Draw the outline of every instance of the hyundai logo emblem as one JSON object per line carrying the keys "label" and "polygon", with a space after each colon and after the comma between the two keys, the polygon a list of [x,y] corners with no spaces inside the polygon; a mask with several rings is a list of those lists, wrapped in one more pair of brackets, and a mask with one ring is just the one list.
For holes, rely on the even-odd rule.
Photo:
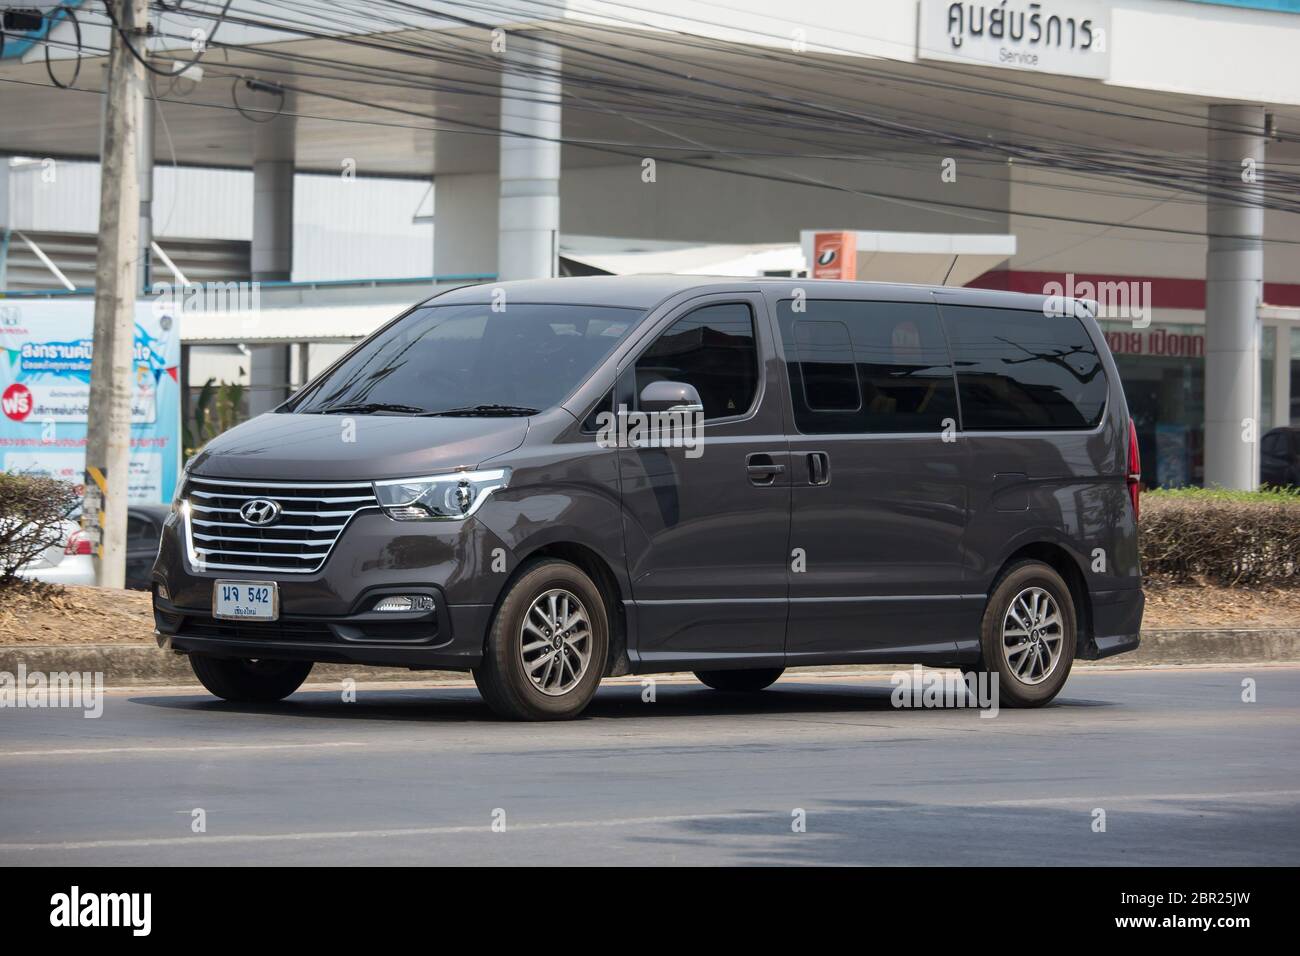
{"label": "hyundai logo emblem", "polygon": [[243,521],[251,525],[260,526],[269,525],[278,519],[282,511],[281,505],[277,501],[261,498],[246,501],[240,508],[239,512]]}

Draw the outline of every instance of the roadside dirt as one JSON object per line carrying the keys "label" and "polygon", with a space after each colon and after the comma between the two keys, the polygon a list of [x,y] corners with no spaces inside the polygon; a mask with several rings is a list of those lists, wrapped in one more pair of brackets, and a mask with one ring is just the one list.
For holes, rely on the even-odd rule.
{"label": "roadside dirt", "polygon": [[149,592],[106,589],[82,586],[59,587],[36,583],[25,583],[0,589],[0,645],[30,644],[41,645],[101,643],[153,643],[153,619]]}
{"label": "roadside dirt", "polygon": [[1266,589],[1250,589],[1190,586],[1147,588],[1143,629],[1289,628],[1300,627],[1300,588]]}
{"label": "roadside dirt", "polygon": [[[153,643],[153,621],[148,592],[107,590],[90,587],[56,587],[29,584],[0,589],[0,644],[56,645],[60,644]],[[1262,628],[1300,627],[1300,588],[1256,590],[1179,586],[1148,589],[1144,630],[1167,629]]]}

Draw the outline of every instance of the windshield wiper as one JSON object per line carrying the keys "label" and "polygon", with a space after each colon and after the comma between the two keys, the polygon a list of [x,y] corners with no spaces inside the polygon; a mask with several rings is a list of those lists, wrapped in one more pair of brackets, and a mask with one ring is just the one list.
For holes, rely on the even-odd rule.
{"label": "windshield wiper", "polygon": [[379,412],[396,412],[411,415],[423,414],[427,411],[423,408],[397,403],[371,402],[328,406],[317,411],[318,414],[354,413],[361,414],[371,414]]}
{"label": "windshield wiper", "polygon": [[539,410],[533,407],[505,404],[478,404],[473,405],[423,413],[423,417],[448,416],[524,416],[538,414]]}

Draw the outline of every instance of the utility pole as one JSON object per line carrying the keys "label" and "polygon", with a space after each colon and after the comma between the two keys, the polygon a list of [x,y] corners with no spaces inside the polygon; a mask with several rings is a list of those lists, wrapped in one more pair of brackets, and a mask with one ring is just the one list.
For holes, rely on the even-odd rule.
{"label": "utility pole", "polygon": [[95,284],[94,335],[86,445],[86,495],[83,522],[94,538],[97,529],[96,576],[98,586],[120,588],[125,585],[125,553],[132,394],[134,389],[134,311],[137,289],[140,184],[138,178],[138,150],[146,87],[144,66],[125,44],[146,57],[148,0],[105,0],[112,4],[118,30],[112,31],[101,165],[101,196]]}

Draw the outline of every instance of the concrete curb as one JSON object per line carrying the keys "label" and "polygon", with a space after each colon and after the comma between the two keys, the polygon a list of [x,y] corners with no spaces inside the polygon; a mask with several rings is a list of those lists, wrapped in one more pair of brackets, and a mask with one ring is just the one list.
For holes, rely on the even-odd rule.
{"label": "concrete curb", "polygon": [[[152,644],[92,644],[88,645],[0,645],[0,672],[16,673],[19,662],[25,665],[27,672],[102,672],[107,686],[148,685],[198,685],[185,655],[163,650]],[[468,674],[440,671],[413,671],[395,668],[377,668],[331,664],[316,664],[309,679],[314,683],[328,683],[350,678],[360,681],[421,680],[435,681],[464,680]]]}
{"label": "concrete curb", "polygon": [[[1155,630],[1144,633],[1139,649],[1097,662],[1076,662],[1076,666],[1109,667],[1300,662],[1300,628],[1274,629],[1188,630]],[[30,672],[102,672],[107,686],[197,684],[185,656],[161,650],[152,644],[92,644],[84,645],[0,645],[0,672],[16,673],[20,662]],[[360,681],[399,681],[440,682],[465,680],[468,675],[455,672],[318,664],[309,679],[313,683],[328,683],[350,678]],[[815,668],[822,672],[880,671],[882,664]]]}
{"label": "concrete curb", "polygon": [[1124,666],[1229,663],[1271,663],[1300,661],[1300,628],[1207,630],[1186,629],[1152,630],[1143,632],[1140,646],[1134,651],[1089,663],[1093,666]]}

